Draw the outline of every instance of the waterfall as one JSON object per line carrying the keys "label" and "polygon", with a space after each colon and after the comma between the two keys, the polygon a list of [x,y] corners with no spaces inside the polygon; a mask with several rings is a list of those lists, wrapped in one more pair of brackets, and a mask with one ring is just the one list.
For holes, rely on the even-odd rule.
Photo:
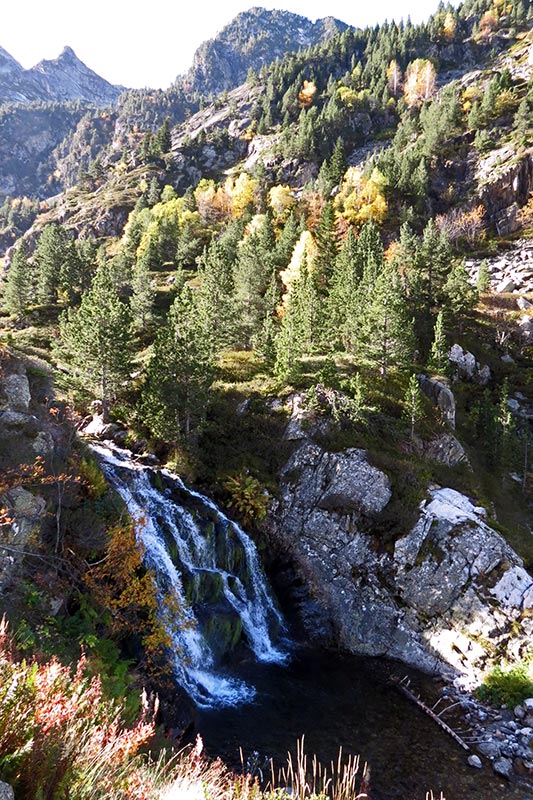
{"label": "waterfall", "polygon": [[187,488],[178,476],[165,469],[157,471],[135,463],[130,453],[108,443],[91,445],[108,480],[122,498],[136,527],[137,538],[143,547],[145,564],[155,575],[158,591],[159,609],[172,642],[171,657],[174,677],[200,707],[232,705],[253,699],[255,689],[227,673],[222,662],[236,644],[244,640],[258,661],[282,663],[287,660],[286,648],[274,641],[280,639],[285,629],[283,619],[272,598],[253,542],[241,528],[222,513],[214,503],[202,495]]}

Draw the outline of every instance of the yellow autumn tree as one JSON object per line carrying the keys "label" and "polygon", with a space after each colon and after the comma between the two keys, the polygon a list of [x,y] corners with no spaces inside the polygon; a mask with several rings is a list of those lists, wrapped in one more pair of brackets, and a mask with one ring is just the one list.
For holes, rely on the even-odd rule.
{"label": "yellow autumn tree", "polygon": [[289,186],[285,185],[275,185],[269,190],[268,197],[268,203],[272,210],[276,218],[276,222],[281,223],[287,219],[291,210],[295,206],[296,202]]}
{"label": "yellow autumn tree", "polygon": [[338,212],[348,223],[359,226],[370,220],[380,224],[384,221],[387,211],[387,204],[384,194],[386,180],[382,173],[375,167],[368,179],[358,167],[350,167],[346,172],[338,194],[335,199],[335,207]]}
{"label": "yellow autumn tree", "polygon": [[396,60],[391,60],[387,69],[387,80],[389,91],[394,97],[398,97],[400,95],[402,87],[402,72]]}
{"label": "yellow autumn tree", "polygon": [[308,269],[312,269],[317,250],[316,244],[311,233],[305,229],[302,233],[294,248],[291,260],[286,269],[280,272],[280,276],[284,289],[281,305],[281,311],[283,314],[286,309],[292,288],[300,276],[302,264],[305,256]]}
{"label": "yellow autumn tree", "polygon": [[225,183],[224,189],[230,201],[230,212],[233,219],[240,218],[246,211],[253,202],[258,180],[252,179],[247,173],[242,172],[236,179],[228,177]]}
{"label": "yellow autumn tree", "polygon": [[436,75],[435,68],[429,59],[417,59],[408,65],[405,76],[404,87],[404,99],[409,107],[419,106],[425,101],[431,98],[435,94]]}

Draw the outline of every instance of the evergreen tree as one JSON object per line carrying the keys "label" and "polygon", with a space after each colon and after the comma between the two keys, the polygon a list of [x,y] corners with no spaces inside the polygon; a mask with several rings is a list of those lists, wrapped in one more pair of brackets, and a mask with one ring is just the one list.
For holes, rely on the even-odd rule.
{"label": "evergreen tree", "polygon": [[19,316],[23,315],[31,304],[33,300],[33,281],[32,270],[29,263],[27,255],[25,243],[23,239],[13,254],[4,287],[4,297],[5,305],[9,313]]}
{"label": "evergreen tree", "polygon": [[231,349],[236,341],[238,329],[238,322],[234,308],[234,292],[233,263],[228,260],[226,252],[220,241],[213,240],[199,261],[200,286],[198,293],[197,309],[203,321],[205,336],[215,352],[225,349]]}
{"label": "evergreen tree", "polygon": [[159,332],[153,347],[153,352],[146,369],[145,381],[141,399],[141,410],[147,425],[155,436],[175,444],[182,440],[188,443],[193,442],[205,418],[210,386],[214,376],[211,346],[204,329],[192,291],[185,285],[171,307],[165,327]]}
{"label": "evergreen tree", "polygon": [[490,277],[487,260],[483,259],[480,265],[477,278],[476,285],[479,294],[483,294],[489,292],[491,284]]}
{"label": "evergreen tree", "polygon": [[357,343],[357,349],[362,357],[365,358],[384,378],[392,365],[402,369],[411,363],[415,345],[412,321],[409,316],[408,308],[402,293],[398,277],[393,269],[384,269],[375,281],[372,292],[361,320],[361,335]]}
{"label": "evergreen tree", "polygon": [[405,411],[410,423],[410,437],[413,441],[415,434],[415,429],[416,423],[423,417],[423,406],[422,395],[416,374],[412,374],[410,378],[407,391],[405,397]]}
{"label": "evergreen tree", "polygon": [[72,254],[71,245],[71,238],[65,229],[58,225],[49,224],[44,227],[39,239],[34,255],[34,261],[37,273],[37,298],[40,303],[53,303],[57,302],[62,270],[66,270],[64,264]]}
{"label": "evergreen tree", "polygon": [[98,270],[94,278],[90,289],[83,297],[79,309],[70,309],[62,314],[59,321],[60,332],[59,357],[68,363],[72,371],[75,382],[81,390],[90,390],[101,400],[104,416],[107,416],[110,401],[114,399],[118,390],[128,378],[130,370],[131,342],[131,319],[128,307],[120,300],[109,271],[104,264]]}
{"label": "evergreen tree", "polygon": [[428,367],[437,374],[444,375],[447,373],[449,367],[448,350],[446,342],[446,337],[444,327],[444,312],[442,309],[438,314],[434,329],[434,336],[428,363]]}
{"label": "evergreen tree", "polygon": [[336,259],[334,269],[331,277],[329,294],[327,300],[324,327],[324,337],[327,342],[334,346],[341,344],[346,351],[352,348],[352,335],[356,328],[354,321],[357,315],[356,310],[353,305],[359,301],[358,290],[362,277],[362,261],[358,258],[357,243],[353,229],[350,229]]}
{"label": "evergreen tree", "polygon": [[147,200],[148,206],[152,207],[158,203],[160,199],[160,191],[158,182],[155,176],[151,179]]}
{"label": "evergreen tree", "polygon": [[296,217],[293,212],[291,212],[284,227],[279,236],[276,247],[275,255],[277,264],[281,268],[285,268],[290,261],[297,241],[298,241],[301,231],[300,226]]}
{"label": "evergreen tree", "polygon": [[478,299],[478,294],[476,289],[470,282],[468,274],[463,261],[455,265],[450,273],[447,281],[443,288],[443,293],[445,297],[445,304],[452,314],[460,316],[473,309]]}
{"label": "evergreen tree", "polygon": [[316,321],[319,314],[319,297],[313,276],[308,268],[306,258],[304,254],[299,276],[292,286],[281,322],[275,345],[276,355],[274,370],[275,374],[284,380],[289,382],[296,379],[300,371],[300,360],[302,355],[312,349],[316,336]]}
{"label": "evergreen tree", "polygon": [[170,122],[168,118],[166,118],[161,126],[156,133],[155,138],[155,145],[160,154],[164,154],[170,151],[172,142],[171,141]]}
{"label": "evergreen tree", "polygon": [[328,201],[325,205],[320,218],[316,231],[316,238],[317,252],[314,261],[317,285],[322,293],[326,291],[335,267],[335,263],[338,253],[337,233],[335,223],[335,216],[332,202]]}
{"label": "evergreen tree", "polygon": [[253,232],[241,244],[234,270],[235,308],[241,335],[241,345],[246,349],[250,348],[253,337],[258,334],[264,315],[265,308],[264,297],[272,270],[272,253],[265,253],[261,247],[259,233]]}
{"label": "evergreen tree", "polygon": [[135,265],[133,269],[130,304],[133,321],[137,328],[144,329],[152,310],[155,296],[155,292],[150,275],[150,272],[142,258]]}

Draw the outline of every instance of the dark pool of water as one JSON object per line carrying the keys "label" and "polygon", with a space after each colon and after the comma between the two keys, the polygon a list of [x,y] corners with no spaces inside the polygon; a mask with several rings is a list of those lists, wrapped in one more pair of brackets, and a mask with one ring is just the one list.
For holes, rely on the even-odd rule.
{"label": "dark pool of water", "polygon": [[345,754],[357,754],[370,765],[370,787],[372,800],[424,800],[431,790],[437,799],[442,791],[447,800],[532,800],[531,791],[499,779],[487,763],[479,771],[468,766],[467,753],[388,681],[391,670],[402,676],[406,670],[381,661],[321,652],[303,651],[295,655],[288,666],[250,664],[242,667],[241,676],[257,688],[257,696],[252,703],[235,708],[204,711],[198,709],[196,719],[197,731],[201,733],[208,754],[219,756],[232,767],[238,768],[241,762],[239,751],[241,747],[245,761],[256,751],[258,763],[272,757],[278,764],[285,763],[288,749],[295,752],[297,740],[305,734],[305,749],[308,754],[316,753],[323,763],[336,759],[341,745]]}

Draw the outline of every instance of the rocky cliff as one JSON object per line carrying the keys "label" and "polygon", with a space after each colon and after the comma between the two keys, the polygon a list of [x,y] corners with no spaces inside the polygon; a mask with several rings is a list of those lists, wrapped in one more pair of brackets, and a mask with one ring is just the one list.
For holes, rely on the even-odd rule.
{"label": "rocky cliff", "polygon": [[[329,623],[333,643],[353,653],[394,658],[424,670],[457,679],[462,685],[473,686],[496,652],[499,657],[515,657],[526,652],[533,629],[530,610],[533,606],[533,579],[524,568],[522,561],[488,521],[485,510],[457,491],[433,485],[419,509],[417,521],[407,534],[399,531],[392,546],[380,541],[377,521],[393,497],[389,477],[370,463],[365,451],[352,448],[336,453],[328,452],[305,435],[284,468],[281,477],[281,501],[277,512],[276,533]],[[307,615],[304,604],[302,618],[312,636],[316,617]]]}

